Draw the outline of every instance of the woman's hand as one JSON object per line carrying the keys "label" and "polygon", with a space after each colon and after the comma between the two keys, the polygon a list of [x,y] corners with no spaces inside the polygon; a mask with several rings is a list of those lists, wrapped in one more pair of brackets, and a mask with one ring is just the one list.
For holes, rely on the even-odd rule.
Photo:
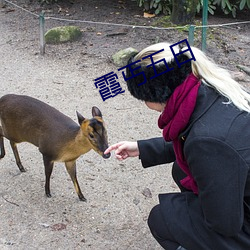
{"label": "woman's hand", "polygon": [[104,153],[105,154],[107,154],[114,150],[115,150],[115,155],[118,160],[123,160],[129,157],[134,157],[139,156],[139,151],[137,142],[122,141],[122,142],[117,143],[112,145],[108,148],[106,150]]}

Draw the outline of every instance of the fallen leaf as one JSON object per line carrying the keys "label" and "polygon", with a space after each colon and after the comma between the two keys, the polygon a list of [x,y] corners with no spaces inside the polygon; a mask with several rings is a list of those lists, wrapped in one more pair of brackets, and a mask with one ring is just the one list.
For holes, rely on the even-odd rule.
{"label": "fallen leaf", "polygon": [[60,223],[56,224],[55,224],[51,226],[52,230],[55,231],[60,231],[66,229],[66,224]]}
{"label": "fallen leaf", "polygon": [[144,13],[143,17],[146,18],[151,18],[155,17],[155,14],[152,14],[144,12]]}

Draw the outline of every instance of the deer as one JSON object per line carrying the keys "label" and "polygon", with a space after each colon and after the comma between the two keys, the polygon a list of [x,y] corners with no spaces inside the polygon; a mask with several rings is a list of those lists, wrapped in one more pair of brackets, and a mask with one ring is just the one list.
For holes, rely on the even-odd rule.
{"label": "deer", "polygon": [[77,179],[76,168],[76,160],[82,155],[88,152],[92,149],[106,159],[110,157],[110,153],[104,155],[104,151],[108,148],[108,140],[107,133],[101,111],[95,106],[92,107],[92,119],[84,118],[77,110],[76,112],[79,125],[70,118],[46,103],[32,97],[24,95],[8,94],[0,97],[0,120],[1,124],[0,129],[0,160],[5,156],[4,138],[8,139],[12,148],[17,166],[22,173],[26,171],[21,162],[17,147],[17,143],[27,142],[36,146],[42,155],[45,171],[45,193],[47,197],[51,197],[50,186],[50,178],[53,170],[54,162],[64,162],[68,173],[70,176],[77,194],[81,201],[87,201],[82,193]]}

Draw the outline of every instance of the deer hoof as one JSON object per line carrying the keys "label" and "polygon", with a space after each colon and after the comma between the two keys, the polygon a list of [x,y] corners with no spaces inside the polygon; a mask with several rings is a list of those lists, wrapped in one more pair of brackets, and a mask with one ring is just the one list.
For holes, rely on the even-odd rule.
{"label": "deer hoof", "polygon": [[46,195],[49,199],[50,198],[52,197],[50,193],[46,193]]}
{"label": "deer hoof", "polygon": [[78,198],[81,200],[79,201],[83,201],[86,202],[88,200],[83,196]]}

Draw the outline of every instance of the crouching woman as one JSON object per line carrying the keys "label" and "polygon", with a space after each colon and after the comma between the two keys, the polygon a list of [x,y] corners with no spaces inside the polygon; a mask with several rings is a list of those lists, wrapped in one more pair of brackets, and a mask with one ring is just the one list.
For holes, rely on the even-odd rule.
{"label": "crouching woman", "polygon": [[[197,48],[191,47],[194,57],[186,47],[176,53],[176,59],[167,43],[161,43],[147,47],[130,59],[126,72],[127,86],[132,96],[144,102],[151,109],[161,112],[158,123],[163,132],[163,138],[154,138],[135,142],[123,141],[110,146],[105,153],[115,150],[115,155],[120,161],[130,157],[139,157],[144,168],[166,163],[173,162],[172,169],[173,179],[180,188],[180,192],[163,194],[159,194],[159,204],[154,207],[149,215],[148,224],[152,234],[163,248],[171,250],[179,249],[198,250],[250,250],[250,105],[250,94],[233,80],[228,72],[216,64]],[[157,62],[153,66],[152,61]]]}

